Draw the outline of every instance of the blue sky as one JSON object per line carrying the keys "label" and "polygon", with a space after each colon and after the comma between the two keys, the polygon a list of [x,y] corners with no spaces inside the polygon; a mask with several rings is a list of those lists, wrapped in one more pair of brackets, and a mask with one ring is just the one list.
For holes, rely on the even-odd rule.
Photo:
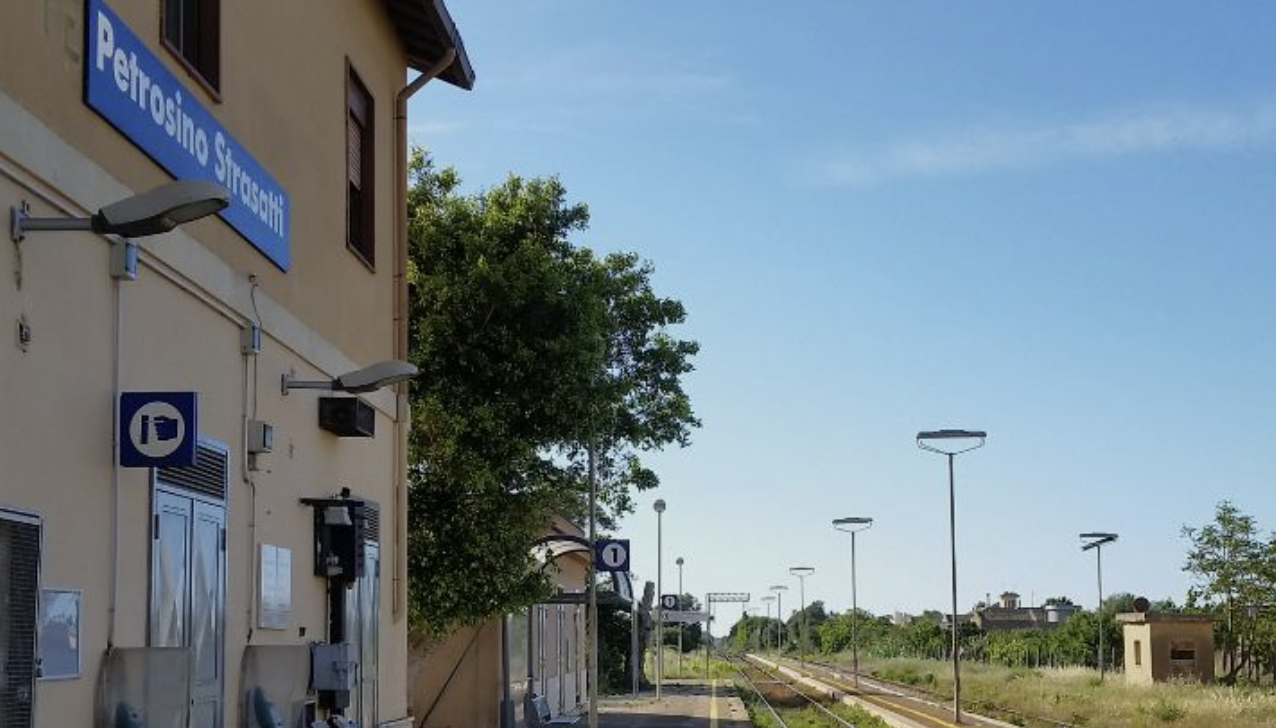
{"label": "blue sky", "polygon": [[1095,602],[1094,559],[1077,548],[1079,531],[1117,530],[1122,541],[1105,551],[1105,588],[1184,599],[1182,525],[1203,523],[1223,498],[1276,529],[1276,132],[1276,5],[1263,2],[758,2],[754,0],[628,3],[591,0],[451,0],[451,8],[479,75],[473,93],[433,85],[411,102],[411,134],[476,189],[516,174],[561,176],[573,198],[590,204],[594,224],[579,242],[603,250],[634,250],[655,263],[658,289],[686,302],[691,319],[681,332],[703,345],[689,387],[704,425],[691,448],[653,457],[665,484],[622,524],[642,578],[656,575],[654,498],[665,498],[665,582],[676,581],[675,555],[686,557],[686,590],[763,592],[799,563],[817,567],[806,594],[840,610],[850,603],[848,538],[828,525],[838,515],[873,515],[878,525],[860,539],[860,603],[875,612],[944,607],[948,600],[946,469],[942,458],[916,450],[917,430],[965,426],[989,431],[988,446],[957,461],[961,608],[1010,588],[1028,598],[1065,594],[1088,606]]}

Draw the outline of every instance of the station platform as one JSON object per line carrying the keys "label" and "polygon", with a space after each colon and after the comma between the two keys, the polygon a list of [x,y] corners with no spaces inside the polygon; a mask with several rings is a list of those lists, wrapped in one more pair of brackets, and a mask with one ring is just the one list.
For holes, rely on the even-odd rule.
{"label": "station platform", "polygon": [[661,700],[656,700],[654,691],[645,691],[637,696],[610,696],[599,701],[599,728],[749,728],[750,724],[745,706],[732,692],[730,680],[689,680],[663,684]]}

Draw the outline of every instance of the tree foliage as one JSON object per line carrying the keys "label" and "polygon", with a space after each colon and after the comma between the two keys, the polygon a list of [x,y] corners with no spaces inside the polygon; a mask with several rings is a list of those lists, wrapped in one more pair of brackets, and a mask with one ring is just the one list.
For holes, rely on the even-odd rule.
{"label": "tree foliage", "polygon": [[1225,680],[1233,680],[1247,667],[1252,677],[1256,667],[1267,671],[1276,670],[1276,615],[1259,607],[1276,603],[1276,535],[1263,539],[1254,518],[1243,513],[1227,500],[1217,504],[1213,521],[1201,527],[1184,527],[1183,534],[1191,544],[1183,568],[1193,577],[1193,585],[1188,593],[1187,605],[1189,609],[1219,614],[1222,618],[1216,624],[1216,635],[1225,655]]}
{"label": "tree foliage", "polygon": [[463,194],[455,170],[439,170],[417,149],[410,164],[410,356],[421,372],[411,386],[409,590],[413,627],[438,634],[456,624],[477,622],[545,596],[547,585],[529,556],[529,544],[546,530],[551,512],[585,521],[586,443],[595,444],[602,528],[632,509],[631,490],[656,487],[659,478],[643,464],[642,453],[672,444],[686,445],[697,422],[681,381],[699,347],[669,332],[686,318],[681,302],[657,295],[651,285],[652,266],[629,252],[601,256],[570,241],[588,228],[587,206],[571,202],[558,179],[524,179],[514,175],[486,192]]}

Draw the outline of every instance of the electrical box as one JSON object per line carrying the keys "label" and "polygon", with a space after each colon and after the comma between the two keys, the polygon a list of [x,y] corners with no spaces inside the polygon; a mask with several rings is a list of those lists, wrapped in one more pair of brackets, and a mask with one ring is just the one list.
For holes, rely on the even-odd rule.
{"label": "electrical box", "polygon": [[313,507],[315,536],[314,574],[348,584],[364,575],[366,544],[367,508],[362,500],[343,498],[325,499],[302,499],[302,503]]}
{"label": "electrical box", "polygon": [[312,646],[312,687],[318,691],[351,691],[356,689],[358,666],[353,645],[346,643],[337,644],[316,644]]}
{"label": "electrical box", "polygon": [[261,353],[262,349],[262,332],[260,327],[254,323],[250,323],[242,328],[240,333],[241,343],[241,353],[246,356],[255,356]]}
{"label": "electrical box", "polygon": [[138,259],[138,248],[136,244],[129,240],[124,239],[113,243],[110,259],[110,273],[113,278],[123,281],[133,281],[137,279]]}
{"label": "electrical box", "polygon": [[249,454],[265,454],[273,451],[274,434],[273,426],[266,422],[250,418],[247,422],[247,433],[248,439],[247,446]]}
{"label": "electrical box", "polygon": [[370,438],[375,436],[375,412],[371,406],[357,397],[321,397],[319,401],[319,425],[321,429],[331,432],[341,437],[355,437]]}

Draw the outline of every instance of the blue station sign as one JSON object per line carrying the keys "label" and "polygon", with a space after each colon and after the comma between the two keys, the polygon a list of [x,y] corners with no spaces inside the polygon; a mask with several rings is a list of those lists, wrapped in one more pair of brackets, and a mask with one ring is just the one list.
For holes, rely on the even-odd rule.
{"label": "blue station sign", "polygon": [[196,463],[198,435],[198,395],[194,392],[125,392],[120,395],[118,428],[120,447],[119,457],[121,467],[190,467]]}
{"label": "blue station sign", "polygon": [[626,539],[600,539],[595,542],[595,569],[599,572],[626,572],[630,570],[630,542]]}
{"label": "blue station sign", "polygon": [[175,178],[212,180],[230,190],[230,205],[218,214],[281,270],[290,270],[290,200],[284,188],[241,146],[102,0],[87,0],[88,53],[85,59],[85,100],[88,105]]}

